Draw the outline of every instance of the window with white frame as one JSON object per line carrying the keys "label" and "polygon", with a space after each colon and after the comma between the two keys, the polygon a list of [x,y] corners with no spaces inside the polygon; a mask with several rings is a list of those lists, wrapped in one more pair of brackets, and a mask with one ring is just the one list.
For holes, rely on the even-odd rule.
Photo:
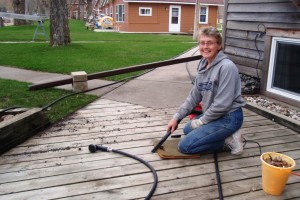
{"label": "window with white frame", "polygon": [[125,21],[124,16],[125,15],[124,4],[118,4],[120,5],[116,5],[116,21],[119,22],[123,22]]}
{"label": "window with white frame", "polygon": [[108,8],[105,8],[105,15],[109,16],[108,15]]}
{"label": "window with white frame", "polygon": [[202,24],[208,23],[208,7],[206,6],[201,6],[200,9],[199,19],[199,23]]}
{"label": "window with white frame", "polygon": [[272,37],[272,44],[270,57],[268,78],[267,85],[267,91],[290,98],[295,100],[300,101],[300,61],[299,57],[300,47],[300,39],[285,38],[279,37]]}
{"label": "window with white frame", "polygon": [[139,7],[139,16],[152,16],[152,8],[150,7]]}
{"label": "window with white frame", "polygon": [[113,7],[110,7],[110,17],[114,18],[113,17]]}

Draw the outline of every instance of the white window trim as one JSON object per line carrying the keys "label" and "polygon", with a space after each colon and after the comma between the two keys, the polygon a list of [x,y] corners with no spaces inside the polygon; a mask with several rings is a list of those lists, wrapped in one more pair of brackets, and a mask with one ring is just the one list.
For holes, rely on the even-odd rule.
{"label": "white window trim", "polygon": [[[199,15],[199,24],[207,24],[208,23],[208,19],[209,7],[207,6],[200,6]],[[201,8],[201,7],[205,7],[207,12],[206,13],[206,21],[205,22],[201,22],[200,20],[201,12],[200,14]]]}
{"label": "white window trim", "polygon": [[274,68],[277,43],[278,42],[282,42],[280,41],[286,42],[299,43],[300,45],[300,40],[298,39],[286,38],[278,37],[274,37],[273,36],[272,41],[270,56],[269,69],[268,74],[267,87],[267,91],[283,96],[299,101],[300,101],[300,96],[297,95],[291,92],[278,88],[272,87],[272,84],[274,76]]}
{"label": "white window trim", "polygon": [[[139,7],[139,16],[152,16],[152,7]],[[150,10],[150,13],[148,14],[142,14],[141,11],[142,10],[144,9],[146,10]]]}

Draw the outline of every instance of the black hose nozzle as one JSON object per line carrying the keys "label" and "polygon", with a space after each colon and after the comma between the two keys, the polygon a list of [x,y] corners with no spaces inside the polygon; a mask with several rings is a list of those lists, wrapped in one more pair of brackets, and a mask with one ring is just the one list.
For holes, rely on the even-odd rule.
{"label": "black hose nozzle", "polygon": [[109,147],[103,146],[102,145],[90,144],[89,147],[89,151],[92,153],[96,152],[97,150],[104,151],[108,152],[109,151]]}

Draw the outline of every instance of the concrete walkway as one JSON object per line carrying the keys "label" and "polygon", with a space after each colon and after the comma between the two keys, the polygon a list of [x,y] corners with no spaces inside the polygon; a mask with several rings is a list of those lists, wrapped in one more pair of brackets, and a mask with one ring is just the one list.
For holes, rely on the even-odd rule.
{"label": "concrete walkway", "polygon": [[[87,93],[96,95],[102,98],[108,99],[116,101],[142,105],[147,107],[158,108],[178,107],[186,97],[192,85],[191,80],[186,68],[188,68],[192,76],[195,76],[198,61],[192,61],[194,62],[184,63],[158,68],[119,87],[113,86],[95,90]],[[69,75],[65,75],[54,73],[39,72],[9,67],[0,66],[0,78],[5,79],[10,79],[24,82],[35,83],[33,84],[56,80],[59,80],[72,77]],[[102,80],[92,80],[88,81],[89,90],[90,89],[105,85],[113,82]],[[198,46],[182,54],[177,58],[180,58],[198,55]],[[68,85],[60,86],[56,88],[72,90],[71,84]],[[115,90],[111,91],[113,88],[117,88]]]}

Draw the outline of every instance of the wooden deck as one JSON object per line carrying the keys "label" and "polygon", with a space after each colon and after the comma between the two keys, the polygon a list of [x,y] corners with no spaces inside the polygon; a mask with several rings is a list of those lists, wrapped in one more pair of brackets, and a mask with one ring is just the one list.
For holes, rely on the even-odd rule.
{"label": "wooden deck", "polygon": [[[75,113],[65,120],[2,155],[0,159],[0,199],[6,200],[13,199],[98,199],[143,199],[148,193],[152,185],[153,178],[148,168],[134,160],[115,153],[107,152],[89,153],[88,148],[89,143],[101,144],[133,154],[148,161],[157,171],[159,179],[158,187],[152,199],[198,199],[218,199],[218,194],[213,155],[209,154],[204,155],[199,159],[187,159],[163,160],[156,154],[151,153],[153,138],[161,138],[165,133],[165,127],[176,109],[154,109],[141,106],[100,99]],[[268,196],[261,189],[261,170],[258,145],[248,142],[242,156],[234,156],[224,152],[219,154],[219,164],[224,195],[225,199],[300,199],[300,178],[295,176],[291,175],[283,195],[279,197]],[[292,157],[298,162],[300,158],[300,134],[256,114],[248,110],[244,109],[245,120],[243,128],[245,138],[258,141],[261,145],[263,152],[270,151],[281,152]],[[294,171],[299,172],[299,164]],[[178,129],[182,129],[183,121]]]}

